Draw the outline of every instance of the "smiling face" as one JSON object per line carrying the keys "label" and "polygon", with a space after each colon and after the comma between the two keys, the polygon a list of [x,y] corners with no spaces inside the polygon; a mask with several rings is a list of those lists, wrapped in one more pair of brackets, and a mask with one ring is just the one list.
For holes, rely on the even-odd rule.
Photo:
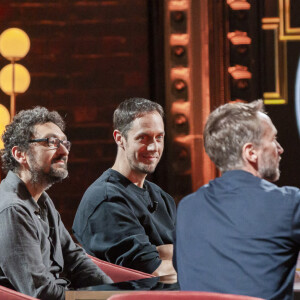
{"label": "smiling face", "polygon": [[150,112],[152,113],[147,113],[141,117],[136,118],[132,123],[131,129],[127,132],[127,138],[123,137],[124,141],[124,150],[126,159],[129,166],[131,170],[137,173],[142,174],[149,174],[154,172],[157,165],[162,155],[164,147],[164,125],[163,120],[159,113],[155,112]]}
{"label": "smiling face", "polygon": [[[69,152],[61,143],[59,148],[54,148],[48,146],[47,142],[35,142],[37,143],[32,143],[28,151],[28,157],[27,161],[29,170],[31,174],[31,179],[32,183],[37,184],[44,184],[50,187],[53,183],[58,182],[62,180],[68,176],[67,165],[68,156]],[[67,140],[65,135],[58,126],[51,122],[43,124],[39,124],[35,126],[34,135],[33,139],[39,139],[52,137],[56,137],[62,140]]]}
{"label": "smiling face", "polygon": [[277,138],[277,131],[270,118],[266,115],[262,113],[259,113],[259,117],[261,121],[263,134],[262,135],[261,142],[258,148],[258,172],[260,177],[273,182],[274,181],[278,180],[280,176],[279,163],[281,159],[280,155],[282,154],[284,150],[278,142],[276,138]]}

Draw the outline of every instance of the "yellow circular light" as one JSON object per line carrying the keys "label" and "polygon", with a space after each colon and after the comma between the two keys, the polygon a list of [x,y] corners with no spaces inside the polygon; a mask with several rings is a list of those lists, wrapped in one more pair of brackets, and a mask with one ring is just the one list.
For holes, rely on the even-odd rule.
{"label": "yellow circular light", "polygon": [[2,138],[1,138],[5,130],[5,126],[9,124],[10,122],[10,114],[6,107],[1,104],[0,105],[0,149],[2,149],[4,148],[4,144],[3,143]]}
{"label": "yellow circular light", "polygon": [[8,110],[4,105],[0,104],[0,123],[4,124],[6,125],[10,123],[10,114]]}
{"label": "yellow circular light", "polygon": [[0,149],[3,149],[4,148],[4,144],[2,140],[2,136],[5,130],[5,125],[1,123],[0,124],[0,136],[1,134],[0,143]]}
{"label": "yellow circular light", "polygon": [[0,39],[0,52],[6,59],[15,61],[20,59],[26,56],[30,48],[30,40],[27,34],[22,30],[18,28],[10,28],[2,32]]}
{"label": "yellow circular light", "polygon": [[[24,93],[28,88],[30,84],[30,75],[27,69],[23,66],[19,64],[9,64],[4,67],[0,72],[0,86],[4,93],[11,95],[14,93],[17,94]],[[13,67],[14,69],[14,92],[13,89]]]}

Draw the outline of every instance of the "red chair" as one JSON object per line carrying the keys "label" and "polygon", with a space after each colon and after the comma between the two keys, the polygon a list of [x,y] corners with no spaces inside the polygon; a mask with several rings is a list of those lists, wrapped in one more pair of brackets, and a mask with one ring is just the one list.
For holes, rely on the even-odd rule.
{"label": "red chair", "polygon": [[1,286],[0,287],[0,300],[38,300],[38,299],[21,293],[5,287]]}
{"label": "red chair", "polygon": [[88,255],[95,264],[109,276],[111,277],[111,278],[114,282],[118,282],[148,278],[155,277],[154,275],[145,273],[140,271],[113,264],[99,259],[92,256]]}
{"label": "red chair", "polygon": [[[135,270],[116,265],[96,258],[91,256],[89,256],[95,264],[101,268],[107,275],[109,275],[114,282],[120,282],[125,281],[142,279],[146,278],[155,277],[155,276]],[[0,285],[0,300],[38,300],[38,299],[21,293],[8,288],[4,287]]]}
{"label": "red chair", "polygon": [[169,300],[180,300],[180,299],[184,300],[188,299],[195,300],[265,300],[260,298],[238,295],[225,294],[217,293],[205,292],[183,291],[147,291],[145,292],[132,292],[121,294],[117,294],[112,296],[107,299],[110,300],[162,300],[160,299]]}

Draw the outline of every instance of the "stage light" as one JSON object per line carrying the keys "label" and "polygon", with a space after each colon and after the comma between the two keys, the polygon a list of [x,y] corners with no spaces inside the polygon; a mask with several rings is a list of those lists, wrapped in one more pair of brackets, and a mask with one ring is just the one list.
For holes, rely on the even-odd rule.
{"label": "stage light", "polygon": [[[10,116],[9,112],[5,106],[1,104],[0,105],[0,135],[1,137],[5,130],[5,126],[9,124],[10,120]],[[0,137],[0,149],[3,149],[4,147],[4,145],[2,140]]]}
{"label": "stage light", "polygon": [[0,86],[4,93],[8,95],[18,94],[23,93],[27,90],[30,84],[30,75],[27,69],[23,66],[19,64],[10,64],[6,66],[0,71]]}
{"label": "stage light", "polygon": [[2,32],[0,36],[0,52],[2,56],[11,61],[11,64],[6,66],[1,70],[0,75],[0,86],[3,91],[10,96],[10,113],[11,119],[14,117],[16,109],[16,95],[24,92],[28,89],[30,82],[30,75],[26,68],[19,64],[14,63],[26,56],[30,48],[30,41],[28,35],[22,30],[18,28],[9,28]]}
{"label": "stage light", "polygon": [[30,41],[28,35],[22,30],[18,28],[10,28],[2,32],[0,39],[0,52],[2,56],[11,61],[16,61],[21,59],[26,56],[30,48]]}

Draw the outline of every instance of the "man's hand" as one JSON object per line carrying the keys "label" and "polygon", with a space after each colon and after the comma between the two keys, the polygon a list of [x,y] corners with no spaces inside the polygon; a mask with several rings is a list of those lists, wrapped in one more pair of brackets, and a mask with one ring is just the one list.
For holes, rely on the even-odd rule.
{"label": "man's hand", "polygon": [[172,260],[173,254],[173,244],[165,244],[167,245],[163,245],[157,246],[157,250],[162,261],[162,262],[160,265],[152,274],[156,276],[173,275],[177,275],[175,270],[173,266]]}
{"label": "man's hand", "polygon": [[166,245],[161,245],[156,247],[157,250],[159,254],[160,258],[160,259],[165,260],[172,260],[173,254],[173,244],[164,244]]}

